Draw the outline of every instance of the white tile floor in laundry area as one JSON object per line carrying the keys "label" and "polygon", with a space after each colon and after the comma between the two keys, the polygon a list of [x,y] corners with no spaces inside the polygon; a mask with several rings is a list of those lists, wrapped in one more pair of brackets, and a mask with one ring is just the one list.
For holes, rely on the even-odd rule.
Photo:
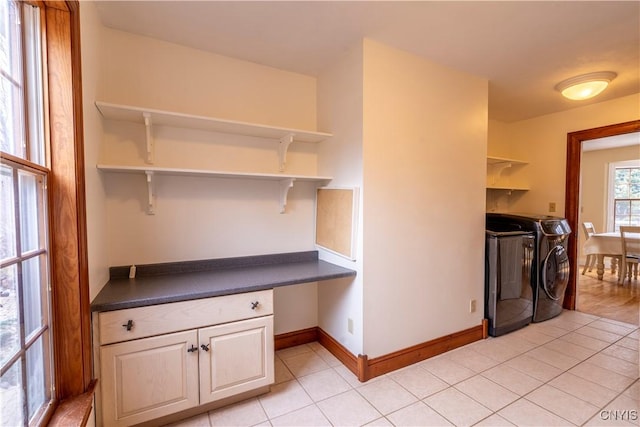
{"label": "white tile floor in laundry area", "polygon": [[312,343],[276,352],[276,381],[268,394],[182,421],[172,426],[392,426],[459,426],[476,425],[481,426],[638,425],[640,393],[638,349],[640,332],[637,326],[566,310],[561,316],[542,323],[533,324],[503,336],[480,341],[362,383],[320,344]]}

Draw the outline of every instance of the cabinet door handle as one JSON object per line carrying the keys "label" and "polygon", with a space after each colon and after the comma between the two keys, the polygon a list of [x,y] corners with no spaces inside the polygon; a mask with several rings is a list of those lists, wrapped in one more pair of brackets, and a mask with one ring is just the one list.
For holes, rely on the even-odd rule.
{"label": "cabinet door handle", "polygon": [[190,348],[187,349],[187,352],[195,352],[199,349],[192,344]]}
{"label": "cabinet door handle", "polygon": [[251,309],[254,310],[258,307],[260,303],[258,302],[260,301],[254,301],[256,302],[251,302]]}
{"label": "cabinet door handle", "polygon": [[127,323],[122,325],[122,327],[126,328],[127,331],[131,331],[131,330],[133,326],[133,322],[132,320],[128,320]]}
{"label": "cabinet door handle", "polygon": [[201,349],[205,351],[209,351],[209,345],[202,344],[201,347]]}

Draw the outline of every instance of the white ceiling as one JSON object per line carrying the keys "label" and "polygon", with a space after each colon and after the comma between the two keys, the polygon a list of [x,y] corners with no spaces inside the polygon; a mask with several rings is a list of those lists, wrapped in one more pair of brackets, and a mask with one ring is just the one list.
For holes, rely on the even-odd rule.
{"label": "white ceiling", "polygon": [[[365,37],[414,53],[436,63],[489,79],[489,118],[510,122],[561,111],[640,92],[640,1],[500,1],[494,2],[472,1],[350,1],[97,1],[98,11],[105,26],[287,70],[315,76]],[[560,81],[580,74],[596,71],[614,71],[619,75],[604,93],[592,100],[579,102],[563,99],[553,87]]]}
{"label": "white ceiling", "polygon": [[630,146],[635,146],[638,148],[637,155],[640,159],[640,132],[635,132],[631,133],[589,140],[582,142],[582,151],[591,151],[609,149]]}

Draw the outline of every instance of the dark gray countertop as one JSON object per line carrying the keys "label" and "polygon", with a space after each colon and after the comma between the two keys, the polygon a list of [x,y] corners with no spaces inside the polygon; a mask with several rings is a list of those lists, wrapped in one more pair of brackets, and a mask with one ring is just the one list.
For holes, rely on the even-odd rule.
{"label": "dark gray countertop", "polygon": [[91,305],[91,311],[108,311],[240,293],[268,289],[284,286],[354,276],[356,271],[333,264],[318,259],[317,251],[291,253],[160,264],[136,266],[136,278],[128,279],[129,267],[111,267],[110,272],[110,279],[93,301]]}

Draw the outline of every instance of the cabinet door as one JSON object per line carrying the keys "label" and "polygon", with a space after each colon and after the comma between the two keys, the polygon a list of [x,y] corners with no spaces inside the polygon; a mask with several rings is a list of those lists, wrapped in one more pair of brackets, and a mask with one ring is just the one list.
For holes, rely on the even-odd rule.
{"label": "cabinet door", "polygon": [[266,386],[274,382],[274,356],[273,315],[205,328],[199,330],[200,358],[200,400],[201,404],[207,403],[240,393]]}
{"label": "cabinet door", "polygon": [[104,346],[100,348],[101,360],[101,381],[103,422],[105,426],[120,426],[131,425],[193,407],[198,405],[198,351],[186,351],[197,344],[197,332],[193,330]]}

